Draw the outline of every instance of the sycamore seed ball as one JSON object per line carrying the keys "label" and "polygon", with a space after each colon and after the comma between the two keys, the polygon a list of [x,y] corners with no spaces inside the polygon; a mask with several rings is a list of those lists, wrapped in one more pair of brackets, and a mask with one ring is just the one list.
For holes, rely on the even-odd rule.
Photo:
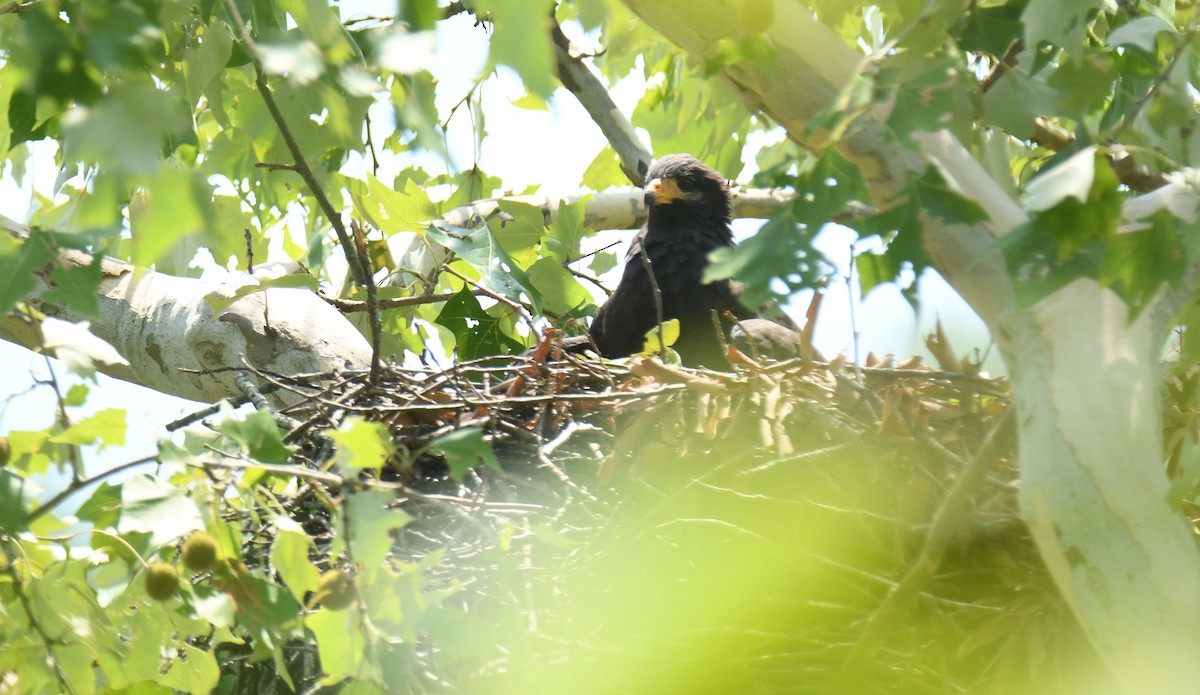
{"label": "sycamore seed ball", "polygon": [[328,609],[335,611],[343,610],[351,605],[355,598],[353,578],[348,574],[339,570],[331,570],[324,573],[318,581],[317,594],[320,598],[321,605]]}
{"label": "sycamore seed ball", "polygon": [[145,572],[145,587],[147,595],[155,601],[166,601],[174,595],[178,587],[179,577],[176,570],[172,565],[160,562],[149,566]]}
{"label": "sycamore seed ball", "polygon": [[204,571],[212,567],[217,559],[218,547],[216,539],[211,535],[201,530],[190,535],[183,545],[182,558],[184,566],[194,572]]}

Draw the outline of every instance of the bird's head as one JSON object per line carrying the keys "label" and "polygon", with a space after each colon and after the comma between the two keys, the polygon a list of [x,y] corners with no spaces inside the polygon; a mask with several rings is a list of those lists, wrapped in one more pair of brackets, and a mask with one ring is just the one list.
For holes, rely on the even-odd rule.
{"label": "bird's head", "polygon": [[674,154],[659,159],[653,164],[647,174],[647,183],[644,189],[647,207],[655,214],[656,209],[664,212],[669,209],[674,214],[691,214],[704,219],[718,219],[727,224],[732,218],[732,202],[729,190],[720,174],[690,155],[684,154]]}

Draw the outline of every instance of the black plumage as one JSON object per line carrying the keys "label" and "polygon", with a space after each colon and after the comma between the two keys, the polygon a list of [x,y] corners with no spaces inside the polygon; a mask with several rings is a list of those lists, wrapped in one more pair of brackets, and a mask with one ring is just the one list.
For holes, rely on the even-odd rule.
{"label": "black plumage", "polygon": [[733,326],[725,311],[742,321],[742,327],[753,337],[760,322],[794,336],[794,332],[759,318],[741,303],[729,279],[706,283],[702,282],[710,251],[734,246],[730,223],[732,219],[732,196],[722,176],[690,155],[676,154],[657,160],[647,174],[646,196],[648,221],[635,237],[626,256],[623,274],[614,292],[599,309],[588,332],[603,357],[623,357],[642,350],[645,336],[659,322],[653,288],[642,257],[649,259],[661,298],[661,320],[679,319],[681,334],[673,346],[685,365],[728,368],[719,331],[728,337]]}

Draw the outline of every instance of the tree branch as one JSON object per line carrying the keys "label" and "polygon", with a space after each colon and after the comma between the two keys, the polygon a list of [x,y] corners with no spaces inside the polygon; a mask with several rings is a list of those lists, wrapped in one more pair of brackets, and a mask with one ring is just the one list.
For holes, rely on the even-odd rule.
{"label": "tree branch", "polygon": [[622,170],[634,185],[641,187],[645,185],[645,175],[653,159],[653,154],[641,141],[631,123],[616,105],[604,84],[577,55],[572,54],[570,43],[557,21],[552,19],[552,36],[555,46],[555,54],[558,75],[564,87],[573,94],[602,132],[619,157]]}

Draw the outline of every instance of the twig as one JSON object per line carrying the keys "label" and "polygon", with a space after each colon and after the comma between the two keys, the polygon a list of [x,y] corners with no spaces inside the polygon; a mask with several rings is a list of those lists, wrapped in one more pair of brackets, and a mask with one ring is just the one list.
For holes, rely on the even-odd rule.
{"label": "twig", "polygon": [[1018,38],[1011,43],[1001,58],[1000,58],[991,71],[980,84],[981,93],[987,93],[999,80],[1016,61],[1016,57],[1020,54],[1024,47],[1023,39]]}
{"label": "twig", "polygon": [[251,35],[233,0],[225,0],[225,6],[235,24],[245,49],[252,56],[255,73],[255,84],[267,108],[294,160],[295,170],[302,178],[335,231],[347,259],[352,274],[360,285],[365,286],[369,280],[357,256],[352,241],[345,228],[340,217],[309,166],[269,87]]}
{"label": "twig", "polygon": [[664,317],[661,293],[655,276],[653,270],[652,265],[647,253],[643,252],[639,256],[642,265],[649,279],[655,306],[657,323],[656,327],[659,346],[658,353],[661,358],[665,354],[666,346],[664,337],[663,326]]}
{"label": "twig", "polygon": [[528,326],[531,335],[535,336],[538,335],[538,331],[532,318],[527,313],[522,305],[506,297],[481,286],[480,284],[470,279],[456,271],[447,264],[443,264],[442,269],[473,287],[486,296],[507,306],[514,310]]}
{"label": "twig", "polygon": [[613,292],[598,278],[589,274],[574,269],[569,266],[564,264],[564,268],[570,273],[578,278],[586,280],[590,282],[600,289],[606,296],[611,296]]}
{"label": "twig", "polygon": [[[54,370],[53,364],[49,356],[43,356],[49,376],[49,385],[56,396],[56,415],[57,423],[64,431],[70,428],[72,424],[66,409],[66,404]],[[72,468],[72,480],[77,481],[84,471],[80,446],[76,444],[66,444],[67,458]]]}
{"label": "twig", "polygon": [[[1,571],[9,577],[12,590],[17,596],[25,613],[30,625],[39,637],[45,650],[45,659],[50,664],[63,692],[73,695],[76,691],[55,654],[53,647],[57,644],[62,646],[62,641],[51,638],[42,625],[25,590],[25,586],[21,577],[16,568],[17,564],[11,560],[6,552],[3,557],[5,561]],[[10,537],[9,543],[16,544]]]}
{"label": "twig", "polygon": [[21,525],[23,527],[28,527],[37,519],[44,515],[59,505],[68,497],[81,489],[112,476],[118,473],[131,468],[153,462],[157,462],[157,455],[152,455],[122,464],[85,479],[74,481],[59,493],[42,505],[27,514]]}
{"label": "twig", "polygon": [[1191,52],[1185,50],[1196,33],[1198,27],[1193,23],[1186,32],[1180,35],[1175,51],[1166,67],[1151,85],[1147,91],[1123,116],[1120,123],[1108,136],[1108,142],[1116,142],[1122,133],[1136,121],[1145,107],[1166,82],[1184,54]]}
{"label": "twig", "polygon": [[256,162],[254,165],[255,168],[265,169],[269,171],[276,171],[280,170],[298,172],[299,170],[296,164],[280,163]]}
{"label": "twig", "polygon": [[367,279],[365,286],[367,298],[368,317],[370,328],[372,353],[370,369],[369,383],[373,386],[378,385],[380,373],[382,326],[382,320],[377,297],[377,288],[372,271],[370,257],[366,244],[365,235],[357,221],[353,220],[351,227],[356,246],[357,256],[362,268],[362,273]]}
{"label": "twig", "polygon": [[[452,292],[437,294],[428,294],[406,297],[396,297],[376,300],[379,309],[386,309],[399,308],[433,303],[446,302],[458,295]],[[354,300],[329,296],[318,292],[320,298],[344,313],[351,313],[369,311],[368,302],[360,300]]]}
{"label": "twig", "polygon": [[8,14],[10,13],[19,14],[28,11],[41,0],[30,0],[32,1],[22,3],[14,1],[8,2],[3,5],[0,5],[0,15]]}

